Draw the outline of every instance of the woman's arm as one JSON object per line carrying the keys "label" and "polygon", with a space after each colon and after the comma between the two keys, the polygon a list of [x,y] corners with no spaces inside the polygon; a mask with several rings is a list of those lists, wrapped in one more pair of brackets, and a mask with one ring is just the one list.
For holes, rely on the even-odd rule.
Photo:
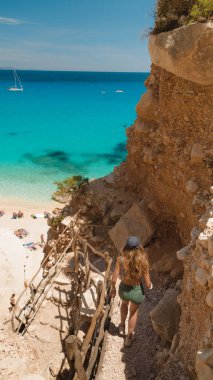
{"label": "woman's arm", "polygon": [[111,297],[115,297],[116,291],[115,284],[116,286],[117,279],[119,275],[120,271],[120,257],[118,257],[116,263],[114,271],[112,275],[111,284],[111,288],[110,293]]}
{"label": "woman's arm", "polygon": [[145,284],[148,289],[152,289],[153,287],[152,283],[151,282],[149,272],[147,272],[147,273],[143,275]]}

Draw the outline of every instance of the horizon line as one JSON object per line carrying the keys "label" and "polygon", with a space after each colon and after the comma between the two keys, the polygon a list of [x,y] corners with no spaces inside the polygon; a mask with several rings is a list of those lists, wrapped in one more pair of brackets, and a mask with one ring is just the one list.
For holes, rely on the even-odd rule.
{"label": "horizon line", "polygon": [[[101,70],[72,70],[64,69],[66,70],[56,69],[38,69],[20,68],[22,69],[15,68],[16,71],[39,71],[56,72],[92,72],[109,73],[137,73],[149,73],[150,71],[115,71],[109,70],[111,71]],[[0,70],[14,70],[14,67],[0,67]]]}

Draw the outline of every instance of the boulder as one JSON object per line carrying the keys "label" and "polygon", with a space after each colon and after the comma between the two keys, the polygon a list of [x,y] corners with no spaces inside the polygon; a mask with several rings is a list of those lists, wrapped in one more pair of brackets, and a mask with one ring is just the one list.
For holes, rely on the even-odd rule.
{"label": "boulder", "polygon": [[197,379],[200,380],[212,380],[213,378],[213,350],[211,347],[210,349],[206,349],[203,351],[198,351],[196,356],[195,369],[197,375]]}
{"label": "boulder", "polygon": [[154,329],[158,335],[160,335],[161,339],[170,342],[172,342],[174,336],[178,331],[179,324],[180,318],[180,307],[177,302],[177,296],[178,292],[173,289],[168,289],[165,293],[163,297],[150,313],[152,324]]}
{"label": "boulder", "polygon": [[212,63],[213,59],[212,43],[213,27],[213,22],[211,21],[203,24],[201,23],[196,23],[166,32],[155,35],[151,35],[149,39],[149,50],[152,62],[156,65],[172,73],[177,76],[202,85],[208,85],[213,84],[213,67]]}
{"label": "boulder", "polygon": [[151,219],[147,210],[145,207],[143,202],[139,203],[135,203],[120,219],[110,231],[109,230],[109,235],[118,251],[123,247],[129,235],[133,235],[137,236],[141,241],[142,245],[145,245],[152,237],[155,232],[155,226]]}
{"label": "boulder", "polygon": [[190,245],[188,245],[182,248],[178,251],[177,252],[177,259],[181,261],[184,261],[186,258],[190,253],[191,252]]}
{"label": "boulder", "polygon": [[196,270],[195,279],[196,281],[199,285],[204,286],[207,284],[208,278],[208,273],[205,269],[201,268],[199,268]]}
{"label": "boulder", "polygon": [[154,265],[153,263],[152,270],[154,271],[164,273],[169,273],[175,266],[175,265],[178,261],[176,257],[172,254],[171,255],[167,254],[164,254]]}
{"label": "boulder", "polygon": [[96,290],[95,286],[92,286],[84,292],[82,296],[82,301],[80,313],[82,317],[83,316],[92,317],[96,310],[97,291]]}

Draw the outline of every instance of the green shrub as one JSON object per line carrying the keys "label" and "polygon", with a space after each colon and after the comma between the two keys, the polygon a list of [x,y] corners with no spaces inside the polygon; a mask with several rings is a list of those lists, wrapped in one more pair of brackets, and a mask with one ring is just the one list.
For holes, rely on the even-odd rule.
{"label": "green shrub", "polygon": [[52,198],[58,200],[56,199],[62,197],[66,197],[74,194],[74,193],[82,191],[85,186],[88,182],[89,181],[88,178],[78,175],[79,176],[74,176],[67,178],[64,180],[55,182],[57,189],[52,196]]}
{"label": "green shrub", "polygon": [[152,33],[155,34],[171,30],[179,27],[183,25],[186,21],[187,17],[188,17],[195,2],[195,0],[158,0],[155,13],[155,24]]}
{"label": "green shrub", "polygon": [[60,224],[64,217],[61,215],[59,216],[55,216],[51,218],[48,219],[48,225],[51,227],[56,227]]}
{"label": "green shrub", "polygon": [[190,15],[191,20],[195,21],[199,18],[197,17],[202,17],[207,18],[213,14],[213,0],[196,0],[196,1],[191,10]]}

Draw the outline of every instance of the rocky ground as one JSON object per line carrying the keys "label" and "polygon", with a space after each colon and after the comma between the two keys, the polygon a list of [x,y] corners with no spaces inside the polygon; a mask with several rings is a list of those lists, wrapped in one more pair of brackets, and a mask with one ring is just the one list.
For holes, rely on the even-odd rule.
{"label": "rocky ground", "polygon": [[120,302],[119,297],[115,297],[111,322],[105,345],[105,351],[100,371],[97,377],[100,380],[117,379],[122,380],[127,379],[148,380],[153,379],[172,380],[185,380],[189,379],[182,368],[182,363],[177,361],[169,360],[167,369],[161,372],[162,353],[163,350],[167,351],[169,344],[162,341],[153,329],[150,316],[150,312],[163,296],[168,285],[167,280],[162,278],[154,279],[154,289],[146,292],[146,298],[139,308],[138,322],[136,328],[136,339],[130,348],[124,347],[124,339],[118,335],[118,327],[120,320],[120,314],[119,310]]}

